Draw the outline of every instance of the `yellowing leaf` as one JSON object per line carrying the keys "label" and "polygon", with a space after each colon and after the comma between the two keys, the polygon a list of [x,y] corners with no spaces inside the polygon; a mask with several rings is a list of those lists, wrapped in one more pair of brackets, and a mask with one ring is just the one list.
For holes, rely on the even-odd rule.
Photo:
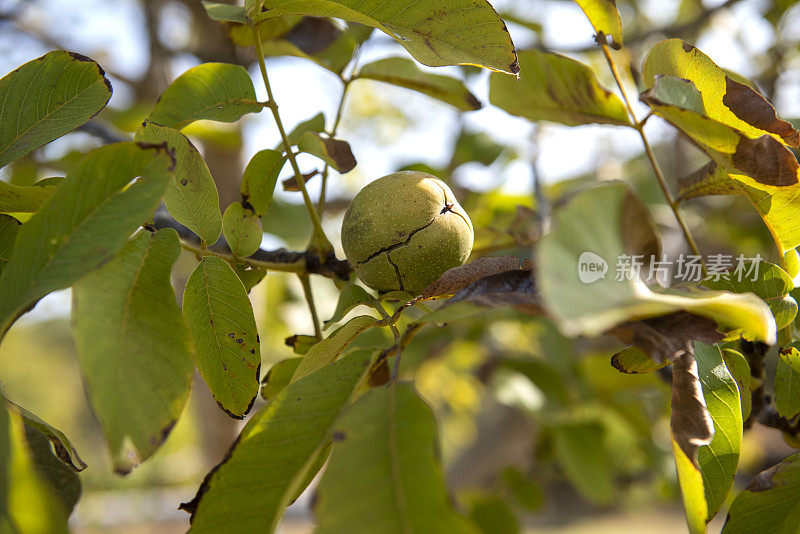
{"label": "yellowing leaf", "polygon": [[495,74],[490,79],[490,102],[511,114],[535,121],[543,120],[561,123],[570,126],[594,123],[618,125],[629,125],[628,115],[622,102],[617,96],[601,86],[591,69],[583,63],[559,54],[531,49],[521,52],[519,56],[521,69],[519,80]]}
{"label": "yellowing leaf", "polygon": [[616,48],[621,48],[623,41],[621,22],[619,12],[616,6],[616,0],[576,0],[576,2],[583,10],[596,32],[601,32],[605,35],[611,36],[613,40],[613,46]]}

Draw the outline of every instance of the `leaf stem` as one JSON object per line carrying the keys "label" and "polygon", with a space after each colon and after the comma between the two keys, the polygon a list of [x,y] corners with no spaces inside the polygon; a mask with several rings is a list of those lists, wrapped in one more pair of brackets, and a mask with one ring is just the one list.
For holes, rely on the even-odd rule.
{"label": "leaf stem", "polygon": [[322,259],[334,250],[325,233],[321,225],[319,216],[307,191],[305,181],[297,163],[296,159],[278,111],[278,106],[273,96],[267,72],[259,30],[255,25],[251,27],[256,53],[261,73],[268,95],[268,104],[281,136],[283,145],[290,162],[300,189],[313,226],[313,233],[308,247],[319,255]]}
{"label": "leaf stem", "polygon": [[181,241],[181,248],[192,253],[199,258],[206,256],[211,256],[219,258],[231,264],[240,264],[252,267],[276,271],[301,274],[307,272],[303,261],[299,261],[291,263],[261,261],[250,258],[235,257],[231,254],[226,254],[213,251],[207,248],[193,246]]}
{"label": "leaf stem", "polygon": [[383,307],[379,300],[376,299],[371,303],[381,316],[383,320],[391,330],[394,338],[395,356],[396,357],[391,379],[394,383],[397,379],[399,374],[399,368],[402,351],[401,337],[395,323],[398,320],[389,315]]}
{"label": "leaf stem", "polygon": [[310,279],[307,273],[298,274],[303,290],[305,298],[308,304],[313,323],[315,335],[318,339],[322,340],[323,338],[322,332],[320,327],[320,323],[315,304],[310,284]]}
{"label": "leaf stem", "polygon": [[644,119],[641,123],[637,121],[634,109],[629,99],[616,64],[606,41],[605,36],[598,34],[597,41],[603,53],[622,96],[633,128],[638,132],[641,139],[648,159],[654,171],[656,178],[664,196],[671,209],[680,228],[693,254],[699,257],[704,276],[707,276],[707,269],[696,243],[680,213],[678,203],[672,194],[662,171],[656,159],[655,155],[644,131]]}

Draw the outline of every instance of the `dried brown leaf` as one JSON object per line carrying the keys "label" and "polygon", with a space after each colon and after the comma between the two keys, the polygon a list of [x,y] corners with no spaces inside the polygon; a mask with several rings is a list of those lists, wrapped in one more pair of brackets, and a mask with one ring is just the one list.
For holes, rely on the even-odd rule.
{"label": "dried brown leaf", "polygon": [[714,434],[713,421],[707,409],[698,372],[697,364],[692,354],[687,352],[680,356],[675,362],[673,368],[671,430],[673,438],[682,450],[695,466],[697,465],[696,452],[699,447],[710,444]]}
{"label": "dried brown leaf", "polygon": [[721,340],[725,336],[718,331],[716,322],[710,319],[698,316],[684,311],[680,311],[667,315],[620,324],[607,332],[621,341],[637,347],[649,355],[656,363],[671,362],[685,355],[693,353],[693,341],[697,340],[709,344],[713,344]]}
{"label": "dried brown leaf", "polygon": [[543,311],[539,294],[533,277],[531,264],[528,269],[518,269],[500,273],[478,279],[457,292],[450,300],[448,304],[463,301],[489,308],[506,307],[511,307],[523,313],[534,315],[543,315]]}
{"label": "dried brown leaf", "polygon": [[762,184],[773,186],[790,186],[798,183],[798,162],[793,153],[773,137],[767,134],[756,139],[751,139],[743,135],[740,138],[733,156],[733,163],[735,167]]}
{"label": "dried brown leaf", "polygon": [[443,274],[423,291],[422,296],[428,298],[453,294],[482,278],[506,272],[520,270],[531,272],[534,263],[526,259],[522,260],[515,256],[499,256],[497,257],[486,257],[478,258],[464,265],[450,269]]}
{"label": "dried brown leaf", "polygon": [[755,127],[778,135],[790,146],[797,147],[800,142],[800,133],[788,122],[779,118],[775,109],[762,95],[749,86],[735,81],[726,75],[726,91],[722,100],[723,104],[740,119]]}

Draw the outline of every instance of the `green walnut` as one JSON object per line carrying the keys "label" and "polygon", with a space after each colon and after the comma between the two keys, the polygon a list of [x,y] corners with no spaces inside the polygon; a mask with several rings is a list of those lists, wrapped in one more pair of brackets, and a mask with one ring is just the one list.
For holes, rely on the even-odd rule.
{"label": "green walnut", "polygon": [[425,172],[403,171],[382,177],[370,183],[358,193],[347,208],[342,225],[342,241],[344,250],[358,277],[367,285],[379,291],[403,290],[416,295],[447,270],[463,264],[469,256],[473,243],[473,227],[468,215],[458,203],[449,187],[439,179]]}

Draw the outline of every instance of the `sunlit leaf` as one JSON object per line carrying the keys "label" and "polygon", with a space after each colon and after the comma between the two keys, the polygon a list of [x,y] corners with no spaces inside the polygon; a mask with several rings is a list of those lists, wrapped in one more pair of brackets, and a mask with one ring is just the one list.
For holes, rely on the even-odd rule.
{"label": "sunlit leaf", "polygon": [[357,351],[341,360],[289,385],[249,420],[226,459],[207,475],[193,501],[181,506],[192,513],[191,533],[217,533],[223,528],[238,532],[273,532],[285,508],[309,474],[317,456],[321,454],[331,436],[331,429],[337,417],[363,379],[372,361],[371,352]]}
{"label": "sunlit leaf", "polygon": [[0,525],[4,532],[24,534],[67,534],[67,510],[60,498],[49,489],[47,484],[36,468],[35,458],[26,438],[26,428],[22,418],[12,410],[6,410],[6,403],[0,401],[0,439],[4,441],[0,459],[0,488],[5,488],[0,498]]}
{"label": "sunlit leaf", "polygon": [[697,454],[698,463],[703,477],[707,506],[708,520],[712,519],[720,509],[732,487],[738,467],[742,438],[742,415],[739,390],[736,382],[725,365],[722,352],[718,346],[696,342],[694,354],[707,408],[714,425],[714,437],[710,444],[699,448]]}
{"label": "sunlit leaf", "polygon": [[726,367],[736,382],[739,390],[743,421],[747,419],[751,412],[752,403],[751,386],[751,372],[750,367],[745,357],[739,352],[733,349],[725,348],[722,352]]}
{"label": "sunlit leaf", "polygon": [[561,123],[570,126],[594,123],[618,125],[629,125],[628,115],[622,101],[615,95],[600,85],[595,75],[587,65],[559,54],[532,49],[520,53],[520,79],[516,80],[510,77],[492,74],[490,81],[490,102],[511,114],[535,121],[543,120]]}
{"label": "sunlit leaf", "polygon": [[[663,315],[682,310],[711,319],[728,328],[743,328],[758,334],[758,338],[772,342],[776,335],[775,324],[767,305],[754,295],[711,291],[679,291],[672,289],[651,288],[623,266],[621,273],[614,268],[620,257],[633,254],[657,254],[655,234],[645,208],[628,187],[620,183],[609,183],[591,188],[572,197],[568,204],[555,212],[553,230],[539,242],[537,278],[546,309],[558,323],[562,331],[570,335],[597,335],[626,321]],[[589,272],[590,263],[597,269]]]}
{"label": "sunlit leaf", "polygon": [[180,254],[180,244],[176,231],[165,229],[153,234],[142,230],[123,247],[115,257],[101,268],[80,280],[74,287],[74,331],[80,365],[92,407],[100,422],[110,449],[115,470],[120,473],[127,473],[151,456],[167,437],[182,411],[189,394],[193,367],[189,338],[170,281],[172,267]]}
{"label": "sunlit leaf", "polygon": [[224,214],[222,223],[225,239],[230,249],[236,256],[243,257],[251,256],[259,247],[263,236],[259,216],[252,210],[243,206],[242,202],[234,202],[227,207]]}
{"label": "sunlit leaf", "polygon": [[623,43],[623,39],[621,23],[619,12],[616,6],[616,0],[576,0],[576,2],[583,10],[596,32],[600,32],[604,34],[612,37],[613,41],[612,45],[616,48],[620,48]]}
{"label": "sunlit leaf", "polygon": [[374,80],[414,90],[450,104],[463,111],[477,110],[481,108],[481,104],[477,99],[464,85],[460,80],[446,76],[434,74],[420,70],[413,61],[398,57],[392,57],[379,60],[362,66],[358,72],[357,78]]}
{"label": "sunlit leaf", "polygon": [[754,188],[745,176],[728,173],[724,166],[712,161],[711,163],[679,181],[679,195],[684,199],[707,195],[719,195],[740,194],[749,200],[762,218],[776,243],[780,252],[788,254],[800,244],[800,227],[794,223],[800,215],[798,207],[798,198],[800,198],[800,185],[788,186],[768,186],[761,184]]}
{"label": "sunlit leaf", "polygon": [[730,507],[727,520],[722,532],[724,534],[749,534],[757,532],[768,532],[772,534],[796,534],[798,524],[800,524],[800,452],[788,457],[776,465],[759,473],[745,489],[737,495]]}
{"label": "sunlit leaf", "polygon": [[146,222],[154,212],[171,176],[169,169],[173,163],[163,150],[150,148],[144,149],[128,142],[100,147],[80,162],[67,176],[40,211],[20,228],[15,246],[0,278],[0,333],[4,333],[15,319],[29,306],[48,293],[68,286],[116,252],[139,225]]}
{"label": "sunlit leaf", "polygon": [[798,146],[800,135],[788,122],[778,118],[775,108],[743,79],[728,72],[716,65],[709,57],[692,45],[679,39],[670,39],[661,42],[650,49],[643,65],[643,76],[648,87],[652,87],[657,76],[662,75],[672,76],[692,82],[701,95],[705,114],[712,119],[732,127],[752,137],[770,134],[780,141],[791,146]]}
{"label": "sunlit leaf", "polygon": [[[324,114],[321,112],[309,119],[301,122],[296,125],[294,129],[286,135],[290,145],[296,145],[306,132],[315,132],[320,133],[325,130],[325,119]],[[279,149],[283,150],[282,143]]]}
{"label": "sunlit leaf", "polygon": [[221,122],[235,122],[246,114],[259,112],[263,106],[257,102],[252,80],[244,66],[224,63],[203,63],[186,71],[173,81],[161,96],[148,118],[152,122],[179,130],[196,120],[205,119]]}
{"label": "sunlit leaf", "polygon": [[776,407],[780,415],[788,419],[792,418],[800,412],[800,351],[793,347],[789,347],[780,351],[777,366],[775,380],[775,399]]}
{"label": "sunlit leaf", "polygon": [[505,25],[489,3],[485,1],[451,0],[434,5],[423,3],[388,3],[376,0],[265,0],[261,4],[267,9],[257,13],[248,11],[255,22],[282,15],[293,14],[322,17],[334,17],[374,27],[386,33],[397,41],[421,63],[431,66],[463,64],[472,64],[511,74],[519,72],[514,46]]}
{"label": "sunlit leaf", "polygon": [[20,186],[0,181],[0,212],[37,212],[55,190],[56,185],[42,185]]}
{"label": "sunlit leaf", "polygon": [[298,366],[292,378],[293,382],[302,378],[335,361],[355,338],[366,330],[376,325],[377,321],[374,317],[363,315],[353,318],[325,339],[312,346]]}
{"label": "sunlit leaf", "polygon": [[20,416],[26,425],[38,431],[47,436],[51,443],[57,457],[72,470],[77,472],[81,471],[87,467],[86,463],[81,459],[75,448],[64,433],[49,424],[34,414],[9,400],[0,392],[0,401],[5,401],[6,408],[11,412]]}
{"label": "sunlit leaf", "polygon": [[138,142],[157,144],[166,143],[167,147],[174,152],[176,162],[173,177],[170,181],[164,196],[164,202],[171,215],[179,222],[194,232],[209,245],[215,243],[219,237],[222,229],[222,217],[219,207],[219,198],[216,186],[209,170],[201,155],[188,138],[176,129],[165,127],[146,121],[137,131],[133,139]]}
{"label": "sunlit leaf", "polygon": [[23,65],[0,79],[0,167],[58,138],[86,122],[104,108],[112,93],[111,85],[104,72],[95,61],[78,53],[62,51],[52,51]]}
{"label": "sunlit leaf", "polygon": [[779,330],[791,324],[797,314],[798,304],[788,293],[795,287],[791,277],[777,265],[764,261],[753,262],[749,260],[742,262],[741,270],[729,272],[727,281],[723,276],[716,280],[707,280],[702,283],[711,289],[724,290],[736,293],[754,293],[767,303],[775,319],[777,329]]}
{"label": "sunlit leaf", "polygon": [[652,372],[670,364],[671,360],[656,361],[640,349],[636,347],[627,347],[627,348],[615,354],[611,360],[611,365],[621,372],[629,374],[636,374]]}
{"label": "sunlit leaf", "polygon": [[436,421],[432,410],[416,393],[411,383],[393,383],[373,389],[357,400],[336,424],[334,432],[334,445],[328,465],[319,484],[314,510],[318,533],[372,533],[435,532],[439,533],[474,532],[469,523],[455,512],[451,505],[437,459]]}
{"label": "sunlit leaf", "polygon": [[277,180],[286,160],[279,151],[266,149],[256,153],[247,164],[242,178],[241,191],[243,200],[249,203],[256,213],[263,216],[267,211],[271,202]]}
{"label": "sunlit leaf", "polygon": [[349,144],[345,141],[339,139],[323,137],[314,132],[310,131],[303,134],[299,140],[297,145],[299,150],[313,155],[321,159],[340,173],[347,173],[355,167],[356,161]]}
{"label": "sunlit leaf", "polygon": [[259,339],[252,307],[244,285],[233,270],[224,260],[210,256],[204,258],[189,277],[184,294],[182,310],[194,344],[196,365],[221,408],[233,418],[243,418],[251,408],[258,392],[260,373],[260,358]]}
{"label": "sunlit leaf", "polygon": [[693,356],[687,353],[676,360],[673,367],[671,414],[670,429],[672,446],[689,530],[691,534],[703,534],[708,516],[708,509],[703,478],[697,460],[697,449],[712,442],[714,431],[714,424],[706,406],[698,371],[698,366]]}

